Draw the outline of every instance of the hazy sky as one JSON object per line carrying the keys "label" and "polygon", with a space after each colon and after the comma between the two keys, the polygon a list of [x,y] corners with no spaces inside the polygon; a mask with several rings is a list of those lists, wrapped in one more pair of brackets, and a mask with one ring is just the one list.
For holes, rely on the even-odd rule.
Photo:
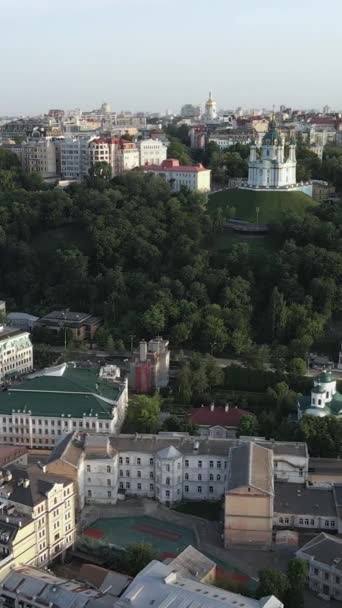
{"label": "hazy sky", "polygon": [[38,113],[54,107],[91,109],[108,100],[116,111],[123,109],[161,111],[167,108],[177,111],[183,103],[202,103],[211,88],[220,108],[272,106],[284,103],[297,107],[320,107],[325,104],[342,109],[342,0],[187,0],[0,0],[0,113]]}

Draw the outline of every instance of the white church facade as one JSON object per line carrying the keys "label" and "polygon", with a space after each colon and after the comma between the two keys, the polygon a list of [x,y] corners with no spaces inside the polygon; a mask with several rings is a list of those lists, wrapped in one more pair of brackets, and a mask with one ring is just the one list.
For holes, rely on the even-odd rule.
{"label": "white church facade", "polygon": [[296,184],[296,144],[292,139],[289,145],[287,157],[285,159],[285,140],[278,131],[273,118],[270,122],[268,131],[263,138],[260,154],[255,143],[250,146],[250,153],[248,169],[248,180],[241,187],[245,189],[264,190],[300,190],[312,197],[312,185],[302,183]]}

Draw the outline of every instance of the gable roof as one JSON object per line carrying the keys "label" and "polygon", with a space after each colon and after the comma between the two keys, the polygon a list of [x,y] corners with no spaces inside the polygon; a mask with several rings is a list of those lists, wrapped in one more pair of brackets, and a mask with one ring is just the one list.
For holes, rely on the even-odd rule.
{"label": "gable roof", "polygon": [[252,487],[267,494],[274,495],[273,478],[273,451],[252,442],[248,443],[231,449],[229,456],[229,463],[227,491],[245,487]]}
{"label": "gable roof", "polygon": [[190,416],[191,422],[195,425],[211,426],[238,427],[242,416],[251,415],[251,412],[236,407],[232,408],[231,407],[226,411],[225,407],[215,406],[212,410],[210,405],[206,407],[192,408]]}
{"label": "gable roof", "polygon": [[325,533],[318,534],[318,536],[311,540],[299,549],[298,553],[299,555],[303,553],[311,557],[317,561],[330,566],[342,571],[342,539],[336,537]]}
{"label": "gable roof", "polygon": [[175,558],[168,564],[173,570],[178,572],[181,576],[195,580],[201,581],[216,567],[216,563],[214,562],[191,545],[189,545]]}

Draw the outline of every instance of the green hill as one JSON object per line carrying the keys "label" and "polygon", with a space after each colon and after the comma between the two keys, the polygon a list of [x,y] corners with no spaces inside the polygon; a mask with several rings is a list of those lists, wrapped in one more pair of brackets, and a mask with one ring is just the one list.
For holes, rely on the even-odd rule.
{"label": "green hill", "polygon": [[319,204],[307,195],[299,191],[286,192],[284,191],[275,192],[244,190],[233,190],[213,193],[209,195],[208,204],[208,208],[209,212],[213,212],[220,207],[225,211],[228,207],[235,207],[235,219],[240,219],[245,221],[256,222],[257,218],[256,208],[259,207],[259,223],[271,223],[281,219],[283,213],[292,211],[301,216],[303,216],[309,208]]}

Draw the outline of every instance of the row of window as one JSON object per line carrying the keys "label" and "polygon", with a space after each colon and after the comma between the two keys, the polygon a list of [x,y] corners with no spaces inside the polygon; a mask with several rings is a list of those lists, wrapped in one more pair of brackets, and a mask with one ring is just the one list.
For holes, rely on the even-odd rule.
{"label": "row of window", "polygon": [[[313,527],[315,527],[315,519],[313,518],[299,518],[298,523],[298,525],[308,526]],[[336,524],[334,520],[325,520],[324,525],[327,528],[335,528]],[[288,517],[282,518],[284,517],[279,517],[279,524],[290,524],[290,520]]]}
{"label": "row of window", "polygon": [[328,572],[324,571],[321,571],[317,568],[313,568],[313,574],[316,576],[320,576],[322,573],[324,576],[324,580],[330,580],[330,579],[336,583],[336,584],[340,584],[341,582],[341,577],[339,576],[333,575]]}

